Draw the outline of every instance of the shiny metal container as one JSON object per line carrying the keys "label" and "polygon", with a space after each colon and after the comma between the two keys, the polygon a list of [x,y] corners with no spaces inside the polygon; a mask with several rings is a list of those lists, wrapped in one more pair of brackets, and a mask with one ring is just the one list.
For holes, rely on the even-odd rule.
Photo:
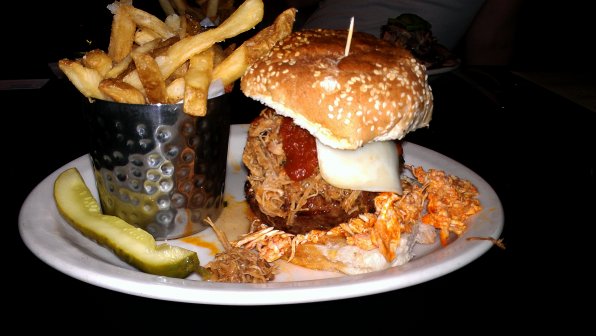
{"label": "shiny metal container", "polygon": [[102,209],[105,214],[114,215],[149,232],[158,240],[179,238],[199,232],[208,227],[204,220],[208,215],[214,222],[223,210],[227,154],[230,125],[230,113],[229,94],[208,100],[208,114],[203,117],[196,117],[185,114],[182,109],[182,104],[152,104],[142,105],[117,103],[98,100],[85,103],[84,113],[88,121],[91,143],[90,153]]}

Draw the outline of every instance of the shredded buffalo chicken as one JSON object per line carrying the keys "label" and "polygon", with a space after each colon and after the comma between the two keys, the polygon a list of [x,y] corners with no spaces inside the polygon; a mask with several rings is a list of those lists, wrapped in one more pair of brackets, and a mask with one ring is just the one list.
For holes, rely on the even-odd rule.
{"label": "shredded buffalo chicken", "polygon": [[480,202],[477,198],[478,192],[476,188],[471,182],[435,169],[431,169],[427,172],[421,167],[409,167],[419,182],[423,184],[427,190],[428,198],[427,212],[422,218],[423,223],[430,224],[440,230],[441,243],[446,246],[450,231],[458,235],[462,234],[466,228],[466,220],[471,216],[479,212],[482,208]]}
{"label": "shredded buffalo chicken", "polygon": [[[233,246],[256,250],[263,259],[272,262],[281,258],[291,261],[297,245],[308,242],[321,244],[333,237],[344,237],[347,243],[366,250],[378,248],[388,262],[393,261],[402,233],[411,233],[414,225],[432,225],[439,230],[442,245],[447,245],[450,232],[460,235],[465,231],[467,219],[482,209],[476,189],[469,181],[432,169],[427,172],[421,167],[406,166],[418,180],[413,180],[404,176],[402,180],[403,194],[381,193],[375,198],[375,213],[366,213],[339,225],[328,231],[313,230],[303,235],[294,235],[263,225],[257,225],[252,231],[237,241],[231,242]],[[435,238],[428,239],[423,243],[432,243]]]}

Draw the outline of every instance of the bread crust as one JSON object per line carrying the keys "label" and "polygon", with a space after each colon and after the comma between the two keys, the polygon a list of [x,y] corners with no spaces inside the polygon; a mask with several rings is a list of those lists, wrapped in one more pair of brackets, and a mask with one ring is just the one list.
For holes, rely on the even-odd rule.
{"label": "bread crust", "polygon": [[432,92],[427,80],[426,69],[408,51],[365,33],[354,33],[348,57],[344,56],[348,31],[338,30],[318,29],[295,32],[279,43],[266,55],[251,65],[241,80],[241,88],[244,94],[276,110],[279,114],[293,118],[295,123],[306,129],[324,144],[338,149],[355,149],[371,141],[400,139],[409,132],[429,124],[433,106]]}

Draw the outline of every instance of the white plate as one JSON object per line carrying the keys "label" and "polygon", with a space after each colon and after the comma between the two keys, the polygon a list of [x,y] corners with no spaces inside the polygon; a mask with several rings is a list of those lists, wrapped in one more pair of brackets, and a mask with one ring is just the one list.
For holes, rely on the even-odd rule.
{"label": "white plate", "polygon": [[437,75],[445,73],[452,71],[456,69],[460,66],[460,65],[459,61],[456,65],[451,66],[447,66],[431,69],[427,70],[427,75],[430,76]]}
{"label": "white plate", "polygon": [[[74,278],[102,287],[134,295],[173,301],[195,303],[237,305],[253,305],[284,304],[323,301],[362,296],[394,290],[431,280],[462,267],[484,254],[493,244],[487,241],[465,239],[473,236],[498,238],[502,230],[504,218],[501,203],[492,188],[478,175],[453,160],[433,151],[411,143],[405,143],[403,147],[406,160],[410,164],[439,169],[469,180],[479,189],[481,202],[485,210],[473,217],[468,230],[460,237],[444,248],[438,244],[415,247],[415,258],[407,264],[382,271],[353,276],[343,276],[335,273],[314,271],[287,264],[281,265],[282,273],[276,277],[276,281],[264,284],[236,284],[205,282],[195,275],[185,279],[180,279],[156,276],[140,272],[118,259],[114,254],[84,237],[63,220],[56,209],[52,194],[53,184],[58,174],[68,167],[77,167],[97,198],[89,157],[85,155],[61,167],[41,182],[30,194],[22,206],[19,221],[20,234],[28,248],[39,258],[52,267]],[[226,194],[231,195],[241,204],[243,199],[243,184],[245,180],[245,173],[240,161],[246,138],[247,125],[233,125],[231,131],[226,184]],[[187,244],[179,240],[171,240],[167,243],[197,250],[203,265],[213,257],[211,250]],[[212,230],[208,229],[194,236],[205,242],[211,242],[219,246]]]}

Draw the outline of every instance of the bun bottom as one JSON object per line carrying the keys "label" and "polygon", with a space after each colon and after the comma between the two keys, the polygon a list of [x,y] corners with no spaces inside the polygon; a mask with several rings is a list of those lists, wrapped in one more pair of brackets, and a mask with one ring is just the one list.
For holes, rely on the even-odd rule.
{"label": "bun bottom", "polygon": [[416,242],[416,229],[415,232],[410,234],[402,234],[400,243],[396,253],[396,257],[392,262],[388,262],[378,249],[368,250],[364,250],[353,245],[349,245],[341,238],[330,240],[324,244],[305,243],[297,246],[294,257],[290,262],[297,265],[315,270],[334,271],[352,275],[365,273],[382,270],[390,267],[404,264],[411,260],[413,256],[413,247]]}

